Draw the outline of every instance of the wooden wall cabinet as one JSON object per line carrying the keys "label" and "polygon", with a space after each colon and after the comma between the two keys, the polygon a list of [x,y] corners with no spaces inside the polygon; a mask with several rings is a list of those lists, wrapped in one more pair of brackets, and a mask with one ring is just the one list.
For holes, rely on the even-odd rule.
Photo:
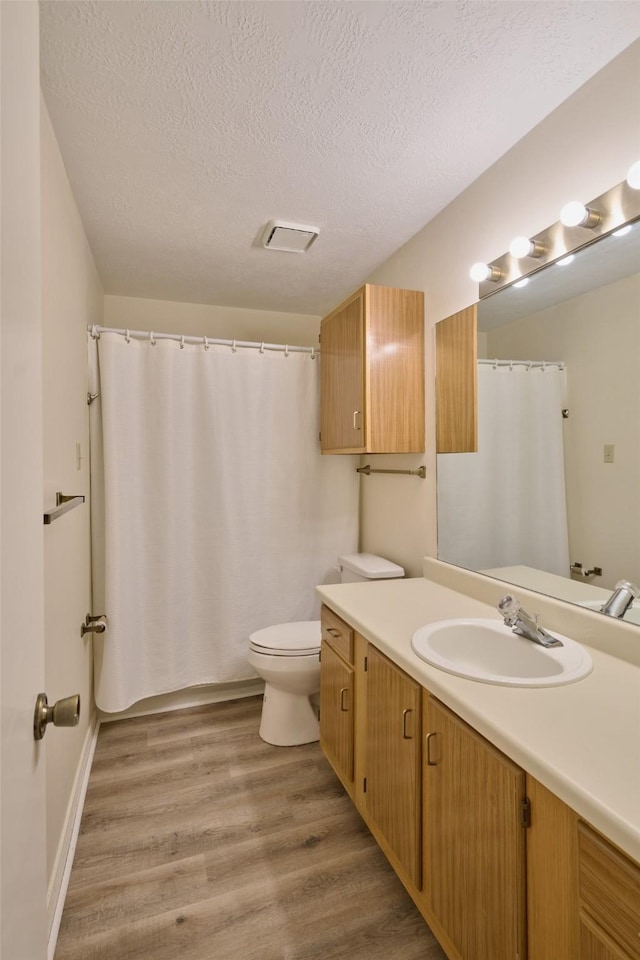
{"label": "wooden wall cabinet", "polygon": [[437,323],[435,329],[436,351],[436,453],[476,452],[478,448],[477,367],[477,307],[475,304]]}
{"label": "wooden wall cabinet", "polygon": [[523,818],[525,795],[525,773],[447,708],[425,692],[425,743],[427,751],[424,769],[424,836],[425,882],[432,911],[461,956],[470,960],[512,960],[525,957],[526,941],[525,860],[525,824]]}
{"label": "wooden wall cabinet", "polygon": [[389,453],[406,453],[423,452],[425,447],[424,368],[424,293],[366,284],[321,321],[321,451],[328,454]]}
{"label": "wooden wall cabinet", "polygon": [[368,814],[385,844],[393,853],[417,889],[421,886],[421,687],[370,644],[367,649],[367,675],[366,764],[365,768],[366,782],[365,803]]}

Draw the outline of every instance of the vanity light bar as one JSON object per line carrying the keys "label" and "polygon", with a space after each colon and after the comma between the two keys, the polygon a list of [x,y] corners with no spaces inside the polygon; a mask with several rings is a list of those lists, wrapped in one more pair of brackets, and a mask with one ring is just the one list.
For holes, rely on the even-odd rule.
{"label": "vanity light bar", "polygon": [[533,274],[548,264],[563,260],[600,237],[618,230],[640,218],[640,160],[631,166],[625,180],[586,204],[579,201],[572,201],[563,207],[560,219],[545,230],[531,237],[521,236],[514,238],[507,253],[490,263],[475,263],[471,269],[470,276],[479,286],[480,299],[491,295],[506,286],[511,285]]}

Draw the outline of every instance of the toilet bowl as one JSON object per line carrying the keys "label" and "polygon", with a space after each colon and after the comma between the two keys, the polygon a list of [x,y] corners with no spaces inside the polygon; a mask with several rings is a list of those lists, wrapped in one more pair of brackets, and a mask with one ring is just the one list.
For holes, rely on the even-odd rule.
{"label": "toilet bowl", "polygon": [[[261,629],[250,634],[248,660],[255,671],[265,682],[263,705],[259,734],[266,743],[278,746],[290,746],[319,741],[319,723],[314,696],[320,691],[320,666],[321,624],[318,620],[283,623]],[[404,576],[403,568],[382,558],[368,554],[353,554],[337,558],[342,582],[397,578]]]}

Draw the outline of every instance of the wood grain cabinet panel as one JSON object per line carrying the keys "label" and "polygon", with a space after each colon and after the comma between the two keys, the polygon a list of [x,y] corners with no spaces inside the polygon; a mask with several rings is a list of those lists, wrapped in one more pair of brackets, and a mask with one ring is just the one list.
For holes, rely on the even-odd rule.
{"label": "wood grain cabinet panel", "polygon": [[354,669],[338,655],[327,641],[323,638],[321,645],[320,735],[320,745],[340,778],[347,787],[352,787],[354,772]]}
{"label": "wood grain cabinet panel", "polygon": [[436,448],[438,453],[476,452],[478,448],[477,403],[477,306],[473,305],[436,324]]}
{"label": "wood grain cabinet panel", "polygon": [[581,909],[591,917],[597,926],[634,960],[640,960],[640,868],[581,821],[578,828],[579,870],[579,892]]}
{"label": "wood grain cabinet panel", "polygon": [[367,656],[366,783],[366,809],[375,826],[418,890],[421,885],[420,805],[421,801],[420,756],[421,720],[421,687],[374,647],[368,646]]}
{"label": "wood grain cabinet panel", "polygon": [[323,453],[411,453],[425,450],[424,372],[424,298],[423,293],[366,284],[321,321],[321,448]]}
{"label": "wood grain cabinet panel", "polygon": [[618,945],[591,921],[588,915],[580,914],[580,960],[631,960],[630,955],[622,951]]}
{"label": "wood grain cabinet panel", "polygon": [[462,957],[469,960],[512,960],[525,957],[526,935],[524,828],[521,821],[521,807],[525,794],[525,773],[435,699],[425,695],[427,749],[424,792],[424,823],[425,883],[431,909]]}

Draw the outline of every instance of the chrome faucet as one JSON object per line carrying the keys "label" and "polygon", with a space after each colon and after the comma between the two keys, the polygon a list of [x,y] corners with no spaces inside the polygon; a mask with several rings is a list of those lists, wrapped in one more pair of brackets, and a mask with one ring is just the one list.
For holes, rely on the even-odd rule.
{"label": "chrome faucet", "polygon": [[640,597],[640,588],[630,581],[626,580],[620,580],[609,598],[600,609],[600,612],[612,617],[623,618],[626,612],[631,606],[636,598]]}
{"label": "chrome faucet", "polygon": [[538,616],[533,617],[524,610],[517,599],[510,595],[505,595],[497,604],[498,609],[503,615],[505,625],[512,627],[513,633],[546,647],[563,646],[562,642],[548,632],[538,624]]}

